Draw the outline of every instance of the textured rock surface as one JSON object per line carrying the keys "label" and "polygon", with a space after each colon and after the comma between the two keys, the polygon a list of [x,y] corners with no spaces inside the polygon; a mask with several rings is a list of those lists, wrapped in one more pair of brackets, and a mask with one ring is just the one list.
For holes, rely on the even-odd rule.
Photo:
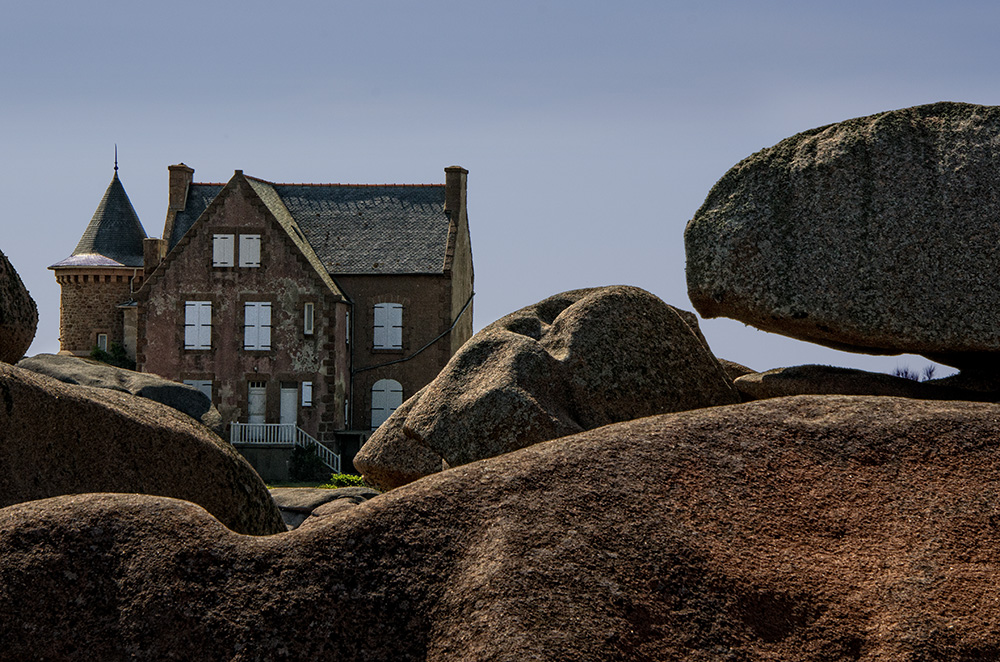
{"label": "textured rock surface", "polygon": [[873,115],[803,132],[742,160],[720,179],[685,231],[689,295],[697,311],[706,317],[728,316],[769,331],[849,351],[880,354],[917,353],[957,367],[981,365],[982,361],[1000,362],[1000,292],[992,275],[1000,271],[1000,169],[1000,107],[940,103]]}
{"label": "textured rock surface", "polygon": [[735,362],[720,358],[719,361],[728,378],[734,380],[745,375],[756,374],[756,371],[744,365]]}
{"label": "textured rock surface", "polygon": [[820,365],[804,365],[770,370],[765,372],[748,374],[735,379],[734,383],[746,401],[795,395],[820,395],[827,394],[850,395],[873,395],[935,400],[958,400],[1000,402],[1000,391],[990,393],[949,386],[934,382],[921,382],[881,373],[874,373],[860,370]]}
{"label": "textured rock surface", "polygon": [[15,363],[22,358],[34,339],[38,320],[37,306],[26,289],[18,274],[4,254],[0,251],[0,362]]}
{"label": "textured rock surface", "polygon": [[653,417],[594,430],[444,472],[288,533],[263,539],[233,535],[191,503],[141,496],[84,495],[23,504],[0,510],[0,656],[9,659],[168,659],[547,660],[974,660],[1000,657],[1000,613],[995,580],[1000,569],[1000,508],[995,497],[1000,478],[1000,405],[839,396],[801,396]]}
{"label": "textured rock surface", "polygon": [[146,398],[173,408],[201,422],[219,435],[224,431],[221,416],[208,397],[194,387],[171,381],[155,375],[123,369],[90,359],[63,355],[39,354],[17,362],[18,367],[51,377],[65,383],[114,390]]}
{"label": "textured rock surface", "polygon": [[383,424],[369,439],[355,458],[355,467],[364,474],[368,483],[380,486],[384,490],[392,489],[426,476],[448,468],[447,464],[439,454],[405,433],[404,424],[409,413],[426,391],[425,387],[406,400]]}
{"label": "textured rock surface", "polygon": [[308,488],[299,488],[270,488],[270,493],[276,504],[286,525],[291,529],[296,528],[313,515],[324,516],[333,511],[322,507],[336,502],[337,508],[353,506],[379,495],[377,491],[364,487],[346,487],[334,489]]}
{"label": "textured rock surface", "polygon": [[[656,414],[738,402],[740,397],[700,335],[695,315],[673,308],[646,291],[634,287],[616,286],[565,292],[511,314],[486,327],[465,344],[434,381],[402,407],[370,438],[355,459],[355,465],[370,482],[388,490],[418,473],[437,471],[438,457],[452,467],[602,425]],[[414,443],[429,450],[421,455],[414,451]]]}
{"label": "textured rock surface", "polygon": [[0,506],[59,495],[92,492],[136,492],[190,500],[204,507],[235,531],[259,535],[285,531],[279,512],[259,476],[234,449],[198,423],[168,407],[127,394],[109,390],[69,385],[10,365],[0,364],[0,479]]}

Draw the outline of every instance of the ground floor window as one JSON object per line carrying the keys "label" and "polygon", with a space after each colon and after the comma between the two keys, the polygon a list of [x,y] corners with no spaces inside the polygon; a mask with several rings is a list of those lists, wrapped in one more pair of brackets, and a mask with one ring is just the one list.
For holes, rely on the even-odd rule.
{"label": "ground floor window", "polygon": [[400,383],[391,379],[383,379],[376,382],[372,387],[371,430],[377,429],[402,403],[403,390]]}

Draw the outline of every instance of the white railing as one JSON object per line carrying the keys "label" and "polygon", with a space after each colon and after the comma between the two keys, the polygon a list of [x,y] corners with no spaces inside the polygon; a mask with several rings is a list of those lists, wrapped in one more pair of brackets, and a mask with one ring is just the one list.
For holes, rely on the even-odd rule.
{"label": "white railing", "polygon": [[292,424],[241,423],[234,422],[230,424],[230,443],[269,445],[278,444],[293,444],[307,449],[312,448],[321,460],[336,473],[340,473],[340,456],[335,453],[303,430]]}

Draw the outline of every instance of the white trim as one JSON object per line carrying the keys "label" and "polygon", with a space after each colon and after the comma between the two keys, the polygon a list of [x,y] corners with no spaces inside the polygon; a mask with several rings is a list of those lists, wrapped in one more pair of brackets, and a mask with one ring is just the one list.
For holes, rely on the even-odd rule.
{"label": "white trim", "polygon": [[314,335],[315,307],[314,302],[305,302],[303,310],[303,331],[304,335]]}

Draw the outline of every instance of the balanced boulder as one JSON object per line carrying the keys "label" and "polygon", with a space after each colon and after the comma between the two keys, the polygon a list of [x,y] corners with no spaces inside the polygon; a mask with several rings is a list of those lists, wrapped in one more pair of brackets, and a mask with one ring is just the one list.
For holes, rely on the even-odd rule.
{"label": "balanced boulder", "polygon": [[875,395],[937,400],[958,400],[996,402],[1000,401],[1000,390],[992,393],[945,385],[934,381],[921,382],[903,377],[854,369],[817,365],[805,365],[769,370],[762,373],[751,373],[735,378],[734,384],[746,401],[795,395]]}
{"label": "balanced boulder", "polygon": [[800,133],[742,160],[721,178],[685,230],[688,291],[696,310],[706,318],[726,316],[768,331],[848,351],[878,354],[916,353],[959,368],[1000,362],[1000,292],[992,275],[1000,271],[1000,170],[996,167],[1000,137],[1000,107],[955,103],[937,103],[858,118]]}
{"label": "balanced boulder", "polygon": [[7,659],[112,660],[204,659],[209,660],[332,659],[378,661],[587,660],[991,660],[1000,655],[1000,606],[995,595],[1000,566],[1000,508],[995,497],[1000,478],[1000,405],[875,397],[800,396],[651,417],[596,429],[443,472],[273,537],[236,536],[192,503],[138,495],[78,495],[16,505],[0,511],[0,657]]}
{"label": "balanced boulder", "polygon": [[51,377],[65,383],[113,390],[128,393],[164,404],[198,420],[218,434],[225,430],[220,414],[206,395],[194,387],[165,379],[156,375],[120,368],[91,359],[65,355],[39,354],[17,362],[18,367]]}
{"label": "balanced boulder", "polygon": [[[510,314],[483,329],[461,348],[437,378],[389,418],[355,457],[355,466],[372,482],[387,490],[424,473],[440,470],[439,461],[452,467],[515,450],[532,444],[608,424],[657,414],[738,402],[738,393],[699,333],[695,315],[673,308],[648,292],[635,287],[613,286],[564,292]],[[415,444],[431,452],[416,451]]]}
{"label": "balanced boulder", "polygon": [[11,365],[0,364],[0,479],[0,502],[2,506],[60,495],[93,492],[120,492],[152,494],[185,499],[201,505],[236,532],[259,535],[285,531],[281,516],[262,481],[242,456],[203,426],[171,408],[145,399],[112,390],[70,385]]}
{"label": "balanced boulder", "polygon": [[17,273],[5,255],[0,251],[0,362],[15,363],[22,358],[30,346],[34,338],[38,321],[37,307]]}

